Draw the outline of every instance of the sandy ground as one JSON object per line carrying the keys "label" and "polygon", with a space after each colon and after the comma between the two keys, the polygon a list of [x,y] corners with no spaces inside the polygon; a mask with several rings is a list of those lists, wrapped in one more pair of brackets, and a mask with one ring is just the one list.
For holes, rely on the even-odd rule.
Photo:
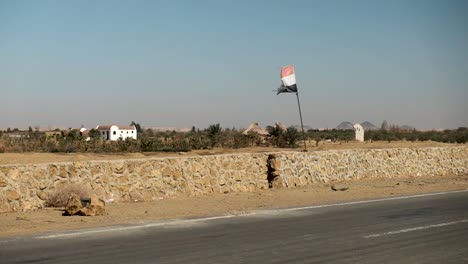
{"label": "sandy ground", "polygon": [[[300,151],[300,148],[294,149],[290,149],[267,147],[257,147],[253,148],[227,149],[197,150],[185,153],[167,153],[163,152],[151,153],[125,153],[111,154],[89,153],[0,153],[0,165],[11,164],[33,164],[55,162],[94,160],[130,159],[150,157],[190,156],[198,156],[231,153],[259,153],[281,151]],[[455,146],[459,146],[459,144],[451,144],[427,141],[428,142],[412,142],[400,141],[398,142],[351,142],[347,143],[321,142],[317,147],[314,143],[308,145],[308,151],[317,151],[337,149],[370,149],[393,148],[413,148],[432,147]]]}
{"label": "sandy ground", "polygon": [[72,216],[62,216],[62,210],[52,208],[33,211],[5,213],[0,214],[0,237],[8,237],[41,232],[67,230],[121,224],[141,223],[163,219],[208,216],[245,213],[255,209],[280,208],[309,205],[327,204],[331,203],[415,194],[468,189],[468,175],[460,176],[429,177],[382,179],[369,179],[339,183],[350,188],[345,191],[334,191],[330,188],[331,184],[315,184],[304,188],[286,189],[272,189],[248,193],[238,193],[216,194],[200,197],[191,197],[181,196],[150,202],[110,204],[106,206],[109,215],[92,217]]}

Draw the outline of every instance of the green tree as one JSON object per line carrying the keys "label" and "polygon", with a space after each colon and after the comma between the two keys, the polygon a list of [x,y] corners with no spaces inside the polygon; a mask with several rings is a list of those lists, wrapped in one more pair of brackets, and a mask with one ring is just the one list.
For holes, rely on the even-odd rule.
{"label": "green tree", "polygon": [[221,135],[222,129],[219,123],[211,125],[210,125],[207,130],[208,137],[211,143],[211,146],[212,148],[216,146],[219,142],[219,140]]}
{"label": "green tree", "polygon": [[283,136],[285,142],[288,147],[297,147],[297,145],[296,144],[300,137],[300,135],[298,131],[295,127],[289,127],[285,130],[287,131],[284,131]]}
{"label": "green tree", "polygon": [[68,140],[74,141],[75,140],[80,140],[84,137],[81,136],[79,131],[75,129],[71,129],[73,130],[68,131],[67,136],[66,136]]}
{"label": "green tree", "polygon": [[102,138],[100,132],[97,130],[93,128],[93,129],[90,130],[88,135],[90,135],[88,136],[92,139],[90,140],[97,140]]}
{"label": "green tree", "polygon": [[142,136],[146,135],[148,137],[154,137],[154,131],[152,129],[148,128],[147,128]]}
{"label": "green tree", "polygon": [[272,145],[279,147],[283,147],[285,146],[284,137],[282,136],[284,131],[281,127],[277,126],[267,126],[266,129],[269,134],[270,142],[271,140]]}
{"label": "green tree", "polygon": [[132,121],[130,125],[131,126],[135,126],[136,129],[138,134],[142,134],[143,132],[143,130],[140,124],[133,121]]}

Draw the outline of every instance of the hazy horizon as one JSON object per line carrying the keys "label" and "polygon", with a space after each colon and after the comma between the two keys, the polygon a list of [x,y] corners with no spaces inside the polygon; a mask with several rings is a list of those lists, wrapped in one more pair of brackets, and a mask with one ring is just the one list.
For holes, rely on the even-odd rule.
{"label": "hazy horizon", "polygon": [[14,1],[0,0],[0,128],[55,127],[94,127],[99,124],[129,124],[132,120],[146,127],[205,127],[218,122],[223,127],[247,128],[251,122],[259,122],[263,127],[279,121],[288,125],[300,125],[295,94],[277,94],[273,91],[280,85],[279,72],[282,65],[295,64],[304,125],[316,128],[334,128],[344,120],[354,123],[368,121],[379,127],[384,119],[390,124],[409,125],[419,129],[455,128],[468,125],[468,23],[468,2],[460,0],[438,1],[370,1],[366,0],[348,1],[154,1]]}
{"label": "hazy horizon", "polygon": [[[69,126],[40,125],[16,126],[0,127],[0,131],[4,131],[10,128],[11,130],[18,129],[22,131],[28,130],[30,126],[34,130],[39,129],[39,131],[51,131],[57,129],[63,130],[74,129],[78,129],[82,127],[87,129],[91,129],[95,128],[99,125],[114,125],[123,126],[130,125],[131,122],[124,123],[102,123],[94,125],[84,125],[84,124]],[[143,129],[151,129],[161,131],[190,131],[194,127],[201,130],[208,128],[211,125],[218,124],[216,123],[211,123],[206,126],[153,126],[139,123]],[[251,123],[258,123],[260,127],[265,128],[268,126],[274,126],[276,122],[281,122],[284,126],[289,127],[293,126],[300,129],[300,120],[298,124],[292,124],[279,121],[272,123],[265,124],[253,121],[252,122],[244,125],[238,126],[224,126],[220,124],[223,129],[247,129]],[[345,120],[335,125],[328,127],[314,127],[304,123],[304,130],[313,129],[336,129],[340,124],[348,121]],[[447,129],[449,128],[438,128],[416,128],[417,130],[424,131],[434,130],[438,131]],[[415,128],[411,126],[407,124],[387,123],[390,127],[395,125],[400,127],[409,126]],[[379,128],[380,128],[382,124],[369,122]],[[365,122],[368,120],[360,122],[349,122],[353,124],[357,123],[361,124]],[[448,129],[457,129],[464,126],[457,126],[459,127],[450,128]]]}

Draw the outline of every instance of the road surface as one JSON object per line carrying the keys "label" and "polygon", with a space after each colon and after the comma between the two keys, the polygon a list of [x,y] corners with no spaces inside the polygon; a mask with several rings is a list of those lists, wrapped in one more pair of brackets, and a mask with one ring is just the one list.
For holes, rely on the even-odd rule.
{"label": "road surface", "polygon": [[229,216],[216,218],[164,221],[128,226],[117,226],[57,233],[38,234],[34,236],[0,239],[0,263],[184,263],[468,263],[468,191],[432,195],[378,200],[367,202],[349,203],[282,210],[260,211],[245,216]]}

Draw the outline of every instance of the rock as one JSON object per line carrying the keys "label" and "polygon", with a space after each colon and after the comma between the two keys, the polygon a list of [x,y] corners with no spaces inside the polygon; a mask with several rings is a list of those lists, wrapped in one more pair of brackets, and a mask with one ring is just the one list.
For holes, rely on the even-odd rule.
{"label": "rock", "polygon": [[132,191],[129,193],[131,201],[134,202],[140,202],[144,201],[144,198],[142,194],[135,191]]}
{"label": "rock", "polygon": [[49,164],[51,165],[47,165],[49,166],[47,167],[49,172],[49,175],[53,177],[57,175],[59,170],[57,166],[58,165],[53,164]]}
{"label": "rock", "polygon": [[340,185],[332,185],[331,188],[334,191],[345,191],[349,189],[349,187],[348,186]]}
{"label": "rock", "polygon": [[182,172],[179,170],[174,170],[172,173],[172,175],[173,179],[178,180],[183,176]]}
{"label": "rock", "polygon": [[69,198],[63,214],[65,216],[70,216],[77,215],[80,210],[81,210],[82,206],[81,200],[79,196],[75,194],[72,194]]}
{"label": "rock", "polygon": [[21,197],[17,192],[10,190],[8,190],[5,192],[7,200],[11,201],[15,200],[19,200]]}
{"label": "rock", "polygon": [[161,172],[163,176],[167,177],[171,176],[172,173],[170,168],[168,167],[164,167],[161,171]]}
{"label": "rock", "polygon": [[49,195],[48,194],[47,192],[41,191],[37,191],[36,193],[38,197],[42,200],[47,200]]}
{"label": "rock", "polygon": [[8,175],[8,174],[10,170],[10,168],[5,166],[0,166],[0,173],[3,173],[4,175]]}
{"label": "rock", "polygon": [[121,184],[125,184],[129,182],[129,180],[127,176],[120,176],[122,177],[118,177],[118,179],[120,183]]}
{"label": "rock", "polygon": [[0,187],[4,187],[8,186],[8,183],[6,179],[2,178],[0,178]]}
{"label": "rock", "polygon": [[34,175],[32,176],[38,180],[42,180],[46,178],[49,174],[49,173],[46,167],[36,167],[34,171]]}
{"label": "rock", "polygon": [[271,180],[270,185],[273,188],[282,188],[283,186],[283,179],[280,177],[276,177]]}
{"label": "rock", "polygon": [[114,162],[116,163],[112,163],[112,169],[114,173],[119,174],[123,174],[123,173],[125,169],[124,163],[122,162]]}
{"label": "rock", "polygon": [[[66,216],[71,216],[75,215],[84,216],[93,216],[106,215],[107,213],[105,209],[105,202],[101,199],[99,199],[96,195],[92,195],[88,198],[81,199],[78,195],[72,194],[68,202],[63,215]],[[89,203],[84,207],[82,201],[89,201]]]}
{"label": "rock", "polygon": [[91,200],[89,205],[80,211],[84,212],[83,213],[83,215],[90,216],[99,216],[106,215],[107,213],[105,209],[105,202],[101,199],[100,199],[95,195],[91,195],[90,200]]}
{"label": "rock", "polygon": [[58,170],[59,170],[58,176],[62,178],[66,178],[68,177],[68,173],[67,169],[65,165],[61,165]]}
{"label": "rock", "polygon": [[33,209],[33,206],[31,202],[22,202],[21,205],[23,211],[29,210]]}
{"label": "rock", "polygon": [[40,182],[39,184],[39,188],[40,190],[44,190],[48,187],[48,183],[46,182]]}
{"label": "rock", "polygon": [[14,167],[10,169],[8,177],[9,179],[14,180],[18,178],[19,176],[19,172],[17,168],[15,167]]}

